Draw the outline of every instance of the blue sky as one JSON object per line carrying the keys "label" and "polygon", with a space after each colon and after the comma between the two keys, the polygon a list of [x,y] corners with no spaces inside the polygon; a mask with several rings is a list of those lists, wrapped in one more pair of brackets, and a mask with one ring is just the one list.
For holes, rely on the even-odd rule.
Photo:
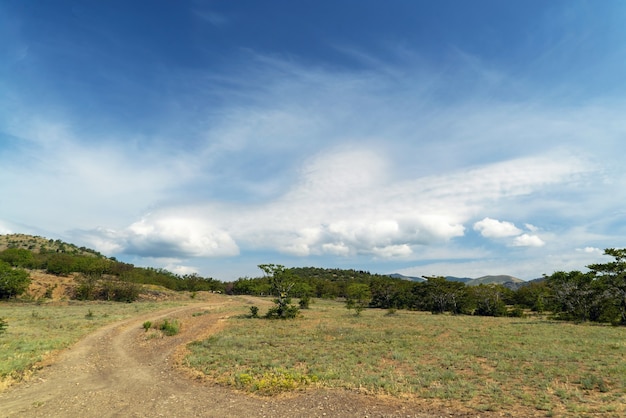
{"label": "blue sky", "polygon": [[619,1],[324,1],[36,1],[0,0],[0,233],[30,233],[90,247],[124,261],[227,280],[260,275],[257,263],[364,269],[377,273],[477,277],[488,274],[510,274],[528,280],[559,270],[574,270],[604,259],[603,248],[626,246],[626,116],[626,3]]}

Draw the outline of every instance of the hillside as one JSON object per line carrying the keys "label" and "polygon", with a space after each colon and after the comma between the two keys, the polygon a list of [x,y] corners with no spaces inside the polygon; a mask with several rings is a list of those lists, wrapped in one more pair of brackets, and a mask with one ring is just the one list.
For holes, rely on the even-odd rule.
{"label": "hillside", "polygon": [[[464,283],[468,286],[477,286],[481,284],[500,284],[505,285],[508,287],[518,287],[526,283],[525,281],[510,275],[488,275],[477,278],[445,276],[445,280]],[[398,273],[394,273],[387,276],[397,279],[400,279],[418,282],[423,282],[427,280],[422,277],[406,276]]]}
{"label": "hillside", "polygon": [[64,253],[74,255],[83,255],[94,256],[104,258],[104,256],[97,251],[84,247],[79,247],[75,245],[58,240],[48,239],[43,237],[24,234],[7,234],[5,235],[0,235],[0,252],[9,248],[15,248],[26,249],[34,253]]}
{"label": "hillside", "polygon": [[465,283],[470,286],[476,286],[482,284],[497,284],[514,283],[516,284],[521,283],[525,283],[525,281],[515,277],[508,275],[487,275],[468,281],[470,282]]}

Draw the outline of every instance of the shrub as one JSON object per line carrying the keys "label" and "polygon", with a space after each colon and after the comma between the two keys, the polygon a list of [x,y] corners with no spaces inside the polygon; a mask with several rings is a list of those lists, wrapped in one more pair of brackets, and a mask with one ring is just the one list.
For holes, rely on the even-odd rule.
{"label": "shrub", "polygon": [[299,309],[297,306],[288,304],[284,305],[278,305],[269,309],[265,316],[268,319],[291,319],[296,318],[299,314]]}
{"label": "shrub", "polygon": [[180,329],[180,323],[175,319],[170,322],[170,320],[166,319],[160,324],[159,329],[167,336],[172,336],[178,334],[178,333]]}
{"label": "shrub", "polygon": [[17,248],[10,248],[0,253],[0,259],[6,262],[15,267],[32,268],[34,267],[35,263],[34,257],[31,251],[25,249]]}
{"label": "shrub", "polygon": [[516,317],[521,318],[525,317],[525,314],[522,308],[517,306],[508,312],[508,316],[511,317]]}
{"label": "shrub", "polygon": [[72,272],[73,268],[74,261],[74,257],[66,254],[56,254],[51,256],[48,260],[46,264],[46,269],[48,273],[60,276],[68,275]]}
{"label": "shrub", "polygon": [[1,335],[6,332],[6,328],[8,327],[8,324],[6,320],[2,318],[0,318],[0,335]]}
{"label": "shrub", "polygon": [[140,286],[134,283],[119,281],[103,281],[99,275],[89,275],[80,281],[79,285],[75,288],[74,298],[80,300],[104,300],[120,302],[134,302],[138,298],[140,291]]}
{"label": "shrub", "polygon": [[146,321],[143,323],[143,327],[146,332],[152,327],[152,322],[150,321]]}
{"label": "shrub", "polygon": [[258,318],[259,316],[258,317],[259,308],[256,306],[251,306],[250,309],[250,317],[253,318]]}
{"label": "shrub", "polygon": [[304,296],[302,296],[299,301],[299,305],[300,309],[309,309],[310,302],[311,300],[310,296],[306,295]]}
{"label": "shrub", "polygon": [[30,276],[28,272],[22,269],[14,269],[7,263],[3,261],[0,261],[0,299],[7,299],[22,294],[28,287],[30,283]]}
{"label": "shrub", "polygon": [[140,286],[136,284],[132,283],[124,282],[116,282],[113,287],[113,300],[119,302],[125,302],[129,303],[134,302],[138,298],[140,290]]}

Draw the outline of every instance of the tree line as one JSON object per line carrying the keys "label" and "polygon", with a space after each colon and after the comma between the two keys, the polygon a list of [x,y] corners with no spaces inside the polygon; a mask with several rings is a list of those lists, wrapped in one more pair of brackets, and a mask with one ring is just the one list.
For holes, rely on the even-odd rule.
{"label": "tree line", "polygon": [[[289,278],[288,296],[302,299],[319,298],[359,300],[358,306],[385,309],[403,309],[456,314],[496,316],[521,316],[525,311],[548,312],[558,319],[577,321],[590,321],[626,325],[626,249],[606,249],[604,254],[612,257],[613,261],[587,266],[589,271],[558,271],[542,279],[526,283],[517,289],[512,289],[500,284],[469,286],[462,282],[450,281],[442,277],[426,277],[424,282],[413,281],[376,274],[361,270],[306,267],[287,268],[277,265],[266,264],[263,277],[243,277],[229,283],[193,274],[180,276],[163,269],[140,267],[103,256],[95,252],[67,253],[56,251],[34,251],[22,248],[9,248],[0,252],[0,299],[17,296],[27,289],[29,281],[28,274],[22,269],[40,269],[56,275],[80,274],[81,281],[74,296],[80,299],[107,299],[127,301],[134,300],[139,289],[131,285],[153,284],[177,291],[213,291],[237,295],[276,296],[276,278],[270,273],[275,270]],[[360,297],[354,299],[356,288]]]}
{"label": "tree line", "polygon": [[[606,249],[604,254],[613,257],[613,262],[588,265],[589,272],[572,271],[568,272],[558,271],[541,279],[529,282],[514,290],[501,284],[481,284],[477,286],[468,286],[462,282],[450,281],[442,277],[426,277],[424,282],[411,281],[357,270],[326,269],[309,267],[285,269],[292,281],[290,292],[293,297],[342,298],[347,300],[349,306],[363,306],[363,295],[367,295],[366,306],[370,308],[419,310],[440,314],[444,313],[491,316],[522,316],[527,311],[549,313],[556,319],[568,320],[580,322],[587,321],[626,325],[626,249]],[[241,278],[234,282],[226,283],[225,289],[228,294],[272,295],[271,275],[257,278]]]}

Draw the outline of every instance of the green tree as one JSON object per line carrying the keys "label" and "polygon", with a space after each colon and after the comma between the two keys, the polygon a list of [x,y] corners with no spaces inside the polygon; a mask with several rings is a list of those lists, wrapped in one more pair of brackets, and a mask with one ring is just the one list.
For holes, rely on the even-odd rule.
{"label": "green tree", "polygon": [[367,307],[372,298],[372,294],[369,285],[361,283],[353,283],[348,286],[346,290],[346,305],[347,309],[355,309],[355,315],[359,316],[363,310]]}
{"label": "green tree", "polygon": [[10,267],[12,266],[4,261],[0,261],[0,299],[6,299],[20,295],[27,289],[30,283],[30,276],[28,272],[22,269]]}
{"label": "green tree", "polygon": [[462,313],[467,293],[465,284],[461,282],[449,281],[442,277],[424,277],[428,280],[422,284],[426,308],[433,313],[442,313],[448,311],[457,314]]}
{"label": "green tree", "polygon": [[548,285],[552,291],[554,310],[561,319],[580,321],[597,320],[596,309],[599,303],[599,289],[593,272],[583,273],[579,271],[564,272],[560,271],[554,273],[547,278]]}
{"label": "green tree", "polygon": [[299,308],[291,303],[291,298],[290,293],[295,284],[294,276],[290,271],[286,270],[284,266],[276,264],[262,264],[258,266],[264,273],[268,277],[271,288],[271,293],[276,297],[273,302],[277,305],[269,310],[266,317],[272,319],[284,319],[297,317],[299,313]]}
{"label": "green tree", "polygon": [[610,248],[605,250],[604,254],[613,257],[614,261],[606,263],[589,265],[588,267],[597,279],[598,282],[610,304],[614,308],[616,315],[612,318],[608,315],[602,315],[605,320],[621,325],[626,325],[626,249],[618,249]]}
{"label": "green tree", "polygon": [[46,269],[48,273],[61,276],[70,274],[73,270],[75,259],[75,257],[67,254],[63,254],[59,253],[51,256],[48,260],[46,265]]}
{"label": "green tree", "polygon": [[475,314],[483,316],[507,316],[507,310],[505,300],[506,296],[512,292],[511,290],[499,284],[480,284],[480,285],[468,288],[469,293],[476,304],[476,309]]}
{"label": "green tree", "polygon": [[516,304],[530,309],[536,312],[540,313],[549,308],[549,304],[551,296],[551,291],[547,284],[546,280],[541,280],[539,281],[532,281],[526,284],[515,291],[513,297]]}

